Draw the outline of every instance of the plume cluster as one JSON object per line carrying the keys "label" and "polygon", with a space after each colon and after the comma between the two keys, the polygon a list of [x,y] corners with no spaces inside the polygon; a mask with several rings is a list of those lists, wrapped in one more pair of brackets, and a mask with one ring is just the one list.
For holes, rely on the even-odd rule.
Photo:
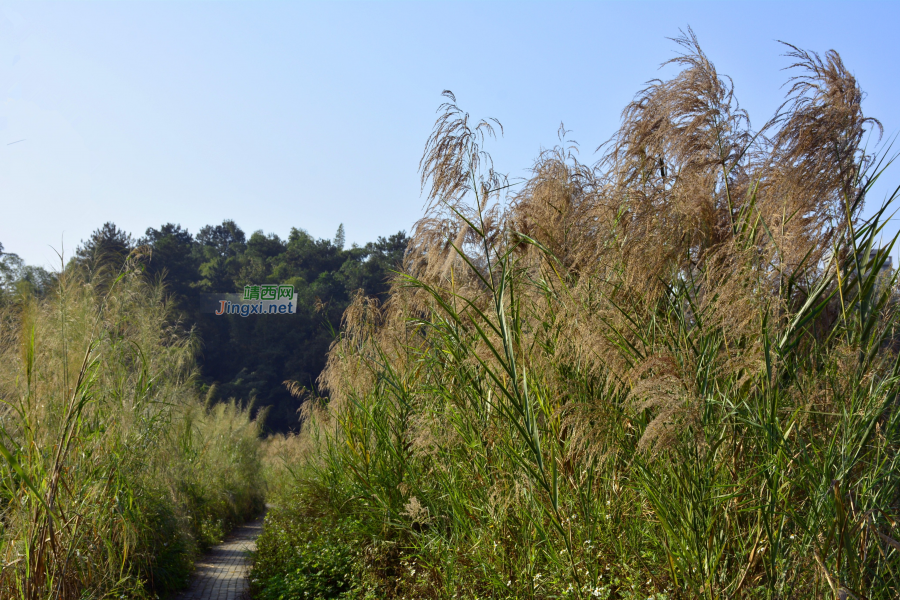
{"label": "plume cluster", "polygon": [[[861,218],[866,195],[884,163],[865,152],[865,132],[881,133],[880,123],[862,113],[863,92],[835,51],[820,55],[785,44],[790,64],[786,100],[774,117],[754,129],[729,77],[719,73],[690,30],[677,37],[676,76],[649,82],[622,111],[620,126],[592,164],[584,164],[561,126],[559,146],[539,154],[526,181],[513,185],[495,169],[483,146],[500,126],[494,121],[473,121],[448,91],[420,164],[428,211],[415,227],[404,265],[383,305],[360,296],[348,311],[320,382],[326,394],[306,420],[323,454],[317,468],[329,471],[390,524],[414,521],[412,545],[424,560],[452,560],[432,548],[494,546],[470,572],[469,590],[529,590],[529,598],[562,592],[532,574],[541,566],[557,569],[571,597],[599,596],[604,574],[596,562],[627,553],[651,573],[645,591],[669,589],[686,597],[817,597],[823,588],[840,597],[889,597],[898,590],[895,520],[896,485],[897,411],[890,408],[898,389],[893,337],[896,309],[892,286],[877,275],[890,250],[876,247],[889,201],[868,220]],[[655,569],[641,562],[653,552],[618,546],[627,532],[658,541]],[[443,575],[432,574],[430,590],[450,585]],[[591,541],[605,534],[608,546],[595,552]],[[517,568],[533,575],[527,585]]]}

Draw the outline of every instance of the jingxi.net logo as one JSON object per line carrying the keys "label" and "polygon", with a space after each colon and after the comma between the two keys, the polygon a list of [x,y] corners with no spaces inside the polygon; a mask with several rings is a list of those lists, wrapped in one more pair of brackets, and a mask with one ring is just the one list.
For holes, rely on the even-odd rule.
{"label": "jingxi.net logo", "polygon": [[215,311],[215,315],[238,315],[244,317],[252,315],[277,314],[292,314],[296,313],[297,297],[293,285],[269,285],[249,285],[244,287],[243,294],[229,294],[224,298],[217,298],[218,306]]}

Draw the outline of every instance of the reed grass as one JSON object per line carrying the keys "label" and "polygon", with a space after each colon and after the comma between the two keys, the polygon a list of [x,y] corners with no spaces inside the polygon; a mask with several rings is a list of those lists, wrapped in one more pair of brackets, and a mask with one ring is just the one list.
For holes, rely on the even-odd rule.
{"label": "reed grass", "polygon": [[161,286],[148,284],[141,275],[138,255],[132,255],[121,272],[86,275],[71,265],[57,276],[58,289],[42,300],[26,296],[3,308],[0,344],[0,540],[0,597],[34,600],[49,598],[157,597],[185,585],[198,552],[218,541],[231,525],[261,510],[262,500],[256,424],[234,404],[205,408],[195,394],[193,384],[195,340],[176,323]]}
{"label": "reed grass", "polygon": [[[891,162],[889,154],[868,155],[863,134],[880,126],[861,112],[862,91],[835,51],[821,56],[787,45],[793,68],[786,104],[761,130],[752,130],[729,79],[718,74],[690,31],[679,38],[678,76],[649,84],[623,112],[622,125],[595,166],[581,164],[562,130],[561,145],[540,155],[528,180],[511,197],[484,149],[495,124],[471,120],[449,92],[420,166],[430,202],[385,304],[361,296],[348,310],[320,382],[329,395],[307,404],[305,425],[290,470],[282,470],[281,514],[267,521],[267,538],[298,516],[314,514],[324,523],[353,519],[357,560],[341,574],[353,584],[326,598],[896,598],[900,593],[900,492],[896,275],[881,270],[897,239],[882,240],[886,220],[898,203],[895,192],[866,220],[861,210]],[[272,574],[274,550],[260,554],[258,568]],[[317,544],[315,536],[298,534],[294,543]]]}

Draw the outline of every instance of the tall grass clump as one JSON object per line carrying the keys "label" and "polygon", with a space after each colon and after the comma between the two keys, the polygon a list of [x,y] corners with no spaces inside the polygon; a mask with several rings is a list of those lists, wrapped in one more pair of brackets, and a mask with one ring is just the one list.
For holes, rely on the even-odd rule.
{"label": "tall grass clump", "polygon": [[900,491],[896,275],[883,268],[897,238],[882,240],[884,224],[898,202],[895,192],[863,219],[863,208],[890,160],[866,152],[866,132],[881,126],[861,112],[862,91],[835,51],[822,56],[787,45],[791,65],[787,99],[775,117],[756,130],[738,104],[730,79],[719,74],[690,32],[678,39],[677,76],[648,84],[623,111],[621,126],[593,166],[580,163],[570,142],[541,154],[516,194],[494,169],[484,146],[499,124],[469,119],[449,91],[421,162],[422,182],[429,199],[428,213],[417,225],[404,267],[384,304],[360,296],[347,312],[321,381],[329,396],[306,404],[304,463],[289,470],[292,504],[270,517],[261,544],[256,584],[303,593],[315,572],[306,563],[278,576],[272,559],[289,543],[318,544],[301,524],[305,518],[344,524],[337,543],[349,547],[327,590],[319,579],[310,598],[896,598],[900,593]]}
{"label": "tall grass clump", "polygon": [[206,408],[196,396],[192,385],[194,340],[176,324],[161,287],[148,284],[140,274],[138,256],[132,256],[118,276],[86,275],[70,265],[58,276],[58,288],[44,300],[23,297],[3,308],[0,317],[0,555],[0,597],[32,600],[55,598],[152,597],[185,585],[197,552],[219,539],[227,528],[262,509],[257,429],[247,412],[231,404]]}

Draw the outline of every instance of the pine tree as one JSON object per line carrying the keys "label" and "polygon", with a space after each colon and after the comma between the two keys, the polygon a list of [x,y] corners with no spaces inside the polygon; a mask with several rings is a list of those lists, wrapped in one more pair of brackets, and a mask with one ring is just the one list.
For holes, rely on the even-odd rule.
{"label": "pine tree", "polygon": [[120,229],[112,222],[107,222],[99,229],[94,231],[89,239],[82,242],[75,252],[75,259],[76,263],[94,273],[104,272],[115,273],[119,270],[135,245],[132,236],[127,232]]}

